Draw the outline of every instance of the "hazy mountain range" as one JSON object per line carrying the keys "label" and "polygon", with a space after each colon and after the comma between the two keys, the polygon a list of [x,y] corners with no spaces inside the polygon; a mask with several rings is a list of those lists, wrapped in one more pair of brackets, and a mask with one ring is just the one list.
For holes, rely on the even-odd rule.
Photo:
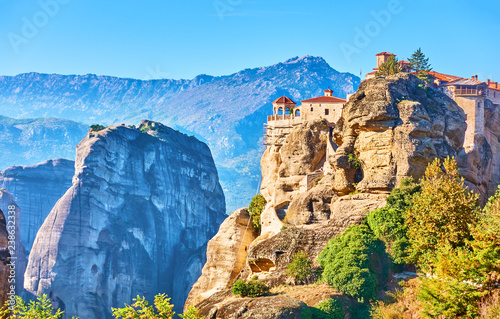
{"label": "hazy mountain range", "polygon": [[186,133],[191,134],[208,143],[213,153],[227,201],[228,212],[246,205],[257,190],[260,174],[259,160],[262,150],[263,125],[272,110],[271,102],[279,96],[287,95],[298,101],[323,94],[323,90],[330,87],[336,96],[343,97],[357,89],[360,79],[354,74],[337,72],[321,57],[306,56],[301,58],[295,58],[271,66],[244,70],[228,76],[218,76],[200,75],[191,80],[143,80],[91,75],[65,75],[32,73],[0,77],[0,115],[17,119],[34,118],[59,118],[64,120],[44,119],[16,121],[5,118],[0,119],[2,153],[0,157],[1,168],[16,164],[26,165],[37,163],[49,158],[62,157],[73,159],[75,146],[85,135],[89,124],[137,124],[143,119],[155,120]]}

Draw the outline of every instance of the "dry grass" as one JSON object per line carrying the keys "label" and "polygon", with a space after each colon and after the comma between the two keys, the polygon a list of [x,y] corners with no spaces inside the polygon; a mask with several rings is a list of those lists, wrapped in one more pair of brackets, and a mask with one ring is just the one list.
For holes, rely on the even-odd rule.
{"label": "dry grass", "polygon": [[335,299],[346,298],[334,288],[326,284],[310,284],[308,285],[295,285],[297,286],[284,285],[272,288],[271,290],[271,294],[286,295],[291,297],[302,301],[308,305],[312,307],[316,305],[321,301],[329,299],[335,296],[338,297]]}
{"label": "dry grass", "polygon": [[377,302],[372,311],[372,317],[375,319],[422,319],[423,317],[419,315],[420,306],[416,295],[417,281],[415,278],[405,283],[404,291],[399,289],[392,293],[388,293],[388,300],[384,302]]}
{"label": "dry grass", "polygon": [[500,317],[500,291],[498,290],[491,294],[483,300],[481,302],[479,305],[480,313],[480,318],[483,319],[499,319]]}

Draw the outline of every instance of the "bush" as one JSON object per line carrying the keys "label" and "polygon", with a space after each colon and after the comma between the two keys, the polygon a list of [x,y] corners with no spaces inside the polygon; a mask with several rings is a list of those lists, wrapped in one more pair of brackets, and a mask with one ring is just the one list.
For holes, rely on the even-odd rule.
{"label": "bush", "polygon": [[287,265],[287,269],[285,272],[288,276],[293,277],[296,281],[300,282],[304,282],[311,273],[311,269],[312,263],[309,259],[308,253],[303,252],[299,252],[293,255],[293,259],[291,263]]}
{"label": "bush", "polygon": [[249,211],[250,215],[252,218],[253,226],[255,230],[260,231],[260,219],[263,209],[266,204],[266,200],[260,193],[252,198],[251,202],[249,205]]}
{"label": "bush", "polygon": [[253,278],[247,282],[241,279],[236,281],[232,288],[233,295],[238,295],[242,297],[256,297],[264,295],[269,292],[269,287],[262,282],[261,282]]}
{"label": "bush", "polygon": [[38,318],[53,319],[57,319],[61,318],[65,313],[59,309],[56,311],[54,311],[52,304],[50,300],[46,294],[37,297],[36,301],[25,302],[21,297],[15,295],[15,301],[16,303],[12,310],[7,309],[7,305],[0,310],[0,318],[7,318],[11,317],[16,318]]}
{"label": "bush", "polygon": [[175,313],[172,310],[174,305],[170,304],[170,298],[165,294],[160,294],[155,296],[154,307],[148,303],[144,297],[136,296],[138,297],[133,299],[134,302],[130,305],[125,304],[125,308],[112,308],[112,314],[114,318],[150,318],[152,319],[157,318],[168,319],[172,319]]}
{"label": "bush", "polygon": [[198,316],[199,309],[198,309],[194,307],[188,307],[187,311],[183,314],[180,314],[179,317],[185,319],[203,319],[203,317],[202,316]]}
{"label": "bush", "polygon": [[343,308],[341,304],[338,300],[333,299],[329,299],[321,302],[312,309],[312,319],[344,319],[344,312]]}
{"label": "bush", "polygon": [[99,124],[95,124],[90,126],[91,131],[96,132],[97,132],[106,128],[107,127]]}
{"label": "bush", "polygon": [[323,279],[331,285],[341,291],[350,296],[367,301],[375,298],[379,286],[379,282],[377,276],[377,269],[382,280],[388,276],[386,267],[380,267],[376,269],[375,264],[382,264],[382,260],[385,255],[383,243],[377,239],[366,223],[361,225],[352,225],[343,233],[337,237],[331,240],[319,255],[318,260],[324,270],[323,275]]}

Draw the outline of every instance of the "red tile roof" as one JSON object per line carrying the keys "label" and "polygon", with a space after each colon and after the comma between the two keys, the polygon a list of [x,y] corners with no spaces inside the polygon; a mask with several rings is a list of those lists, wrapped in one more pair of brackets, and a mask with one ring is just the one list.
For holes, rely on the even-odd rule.
{"label": "red tile roof", "polygon": [[325,96],[320,96],[322,97],[318,97],[304,100],[300,101],[303,103],[305,102],[308,103],[313,102],[336,103],[345,103],[346,101],[347,100],[335,97]]}
{"label": "red tile roof", "polygon": [[396,55],[388,52],[382,52],[380,53],[375,55],[377,56],[386,55],[394,56]]}
{"label": "red tile roof", "polygon": [[493,82],[495,83],[490,83],[490,86],[489,84],[488,89],[491,89],[500,91],[500,85],[497,84],[499,83]]}
{"label": "red tile roof", "polygon": [[448,82],[455,81],[461,79],[461,77],[454,76],[441,73],[439,73],[434,71],[430,71],[429,74],[430,74],[441,81]]}
{"label": "red tile roof", "polygon": [[285,96],[283,96],[279,98],[272,103],[290,104],[296,104],[293,100]]}
{"label": "red tile roof", "polygon": [[326,92],[333,93],[333,90],[329,89],[323,91]]}

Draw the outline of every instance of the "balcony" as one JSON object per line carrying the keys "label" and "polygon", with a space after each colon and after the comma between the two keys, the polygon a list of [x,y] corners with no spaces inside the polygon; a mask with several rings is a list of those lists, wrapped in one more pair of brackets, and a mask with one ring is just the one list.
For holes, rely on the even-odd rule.
{"label": "balcony", "polygon": [[286,120],[295,119],[296,117],[294,115],[290,114],[286,114],[284,115],[278,115],[268,116],[267,119],[268,123],[269,121]]}
{"label": "balcony", "polygon": [[484,95],[484,91],[476,89],[470,88],[464,88],[460,89],[455,89],[455,93],[454,91],[455,96],[480,96]]}

